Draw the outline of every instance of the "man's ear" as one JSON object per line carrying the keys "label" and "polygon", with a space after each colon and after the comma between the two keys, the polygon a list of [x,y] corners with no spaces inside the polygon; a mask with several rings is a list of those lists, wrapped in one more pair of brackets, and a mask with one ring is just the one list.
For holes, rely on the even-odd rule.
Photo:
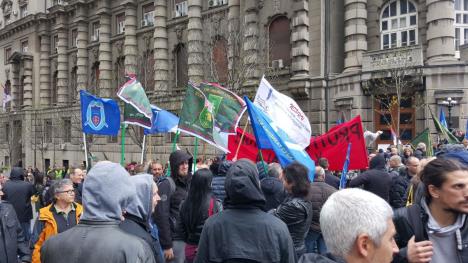
{"label": "man's ear", "polygon": [[439,189],[433,185],[429,185],[427,188],[429,193],[432,198],[439,198],[440,196]]}
{"label": "man's ear", "polygon": [[356,242],[357,254],[361,257],[367,257],[370,253],[370,249],[371,249],[373,244],[368,234],[361,234],[356,238]]}

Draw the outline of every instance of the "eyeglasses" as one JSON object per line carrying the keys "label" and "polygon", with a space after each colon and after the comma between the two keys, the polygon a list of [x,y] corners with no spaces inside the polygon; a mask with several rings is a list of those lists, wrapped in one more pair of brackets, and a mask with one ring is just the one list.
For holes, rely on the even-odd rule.
{"label": "eyeglasses", "polygon": [[56,193],[66,193],[70,195],[75,193],[73,189],[65,191],[60,191]]}

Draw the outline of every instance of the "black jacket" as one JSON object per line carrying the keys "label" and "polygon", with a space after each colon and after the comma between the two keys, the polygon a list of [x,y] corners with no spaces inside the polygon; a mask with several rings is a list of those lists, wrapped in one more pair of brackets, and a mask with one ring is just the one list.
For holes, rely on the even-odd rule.
{"label": "black jacket", "polygon": [[300,258],[299,263],[346,263],[345,261],[339,258],[337,258],[329,254],[325,255],[327,256],[311,253],[307,253],[309,254],[305,254]]}
{"label": "black jacket", "polygon": [[319,218],[320,220],[320,213],[323,206],[325,202],[326,202],[330,195],[337,191],[335,188],[329,185],[324,182],[313,182],[310,189],[308,199],[311,201],[313,210],[312,217],[312,221],[310,227],[310,229],[317,232],[321,232]]}
{"label": "black jacket", "polygon": [[232,163],[231,161],[224,161],[217,166],[217,172],[212,174],[214,175],[214,176],[212,180],[212,192],[215,197],[223,202],[225,198],[226,194],[224,186],[225,181],[226,177],[226,174]]}
{"label": "black jacket", "polygon": [[[394,258],[393,263],[407,263],[406,254],[407,256],[407,245],[412,236],[415,235],[415,242],[419,242],[424,240],[428,240],[427,227],[429,216],[423,208],[418,204],[414,204],[414,205],[396,210],[394,216],[394,222],[397,234],[395,237],[396,242],[399,248],[399,253]],[[461,262],[468,262],[468,216],[460,230],[461,239],[457,241],[457,245],[461,247],[461,250],[456,250]]]}
{"label": "black jacket", "polygon": [[20,223],[17,218],[15,211],[12,205],[4,201],[0,201],[0,259],[0,263],[18,263],[18,255],[22,262],[31,262],[31,252],[28,246],[28,243],[25,239]]}
{"label": "black jacket", "polygon": [[227,195],[224,204],[224,210],[208,219],[203,229],[198,248],[196,263],[217,262],[243,262],[288,263],[295,262],[295,253],[291,237],[285,223],[272,215],[268,214],[263,211],[265,200],[259,186],[257,169],[253,163],[245,159],[241,159],[233,164],[228,172],[225,186]]}
{"label": "black jacket", "polygon": [[79,184],[73,183],[73,187],[75,192],[75,202],[80,203],[78,204],[82,204],[82,183]]}
{"label": "black jacket", "polygon": [[325,172],[325,183],[326,183],[335,188],[335,189],[339,189],[340,181],[340,179],[334,175],[333,174],[331,171],[327,170]]}
{"label": "black jacket", "polygon": [[260,183],[262,191],[266,199],[265,210],[268,211],[272,209],[275,209],[283,202],[287,195],[284,189],[283,183],[282,183],[280,179],[273,177],[269,176],[263,179],[262,179]]}
{"label": "black jacket", "polygon": [[289,197],[281,204],[280,204],[273,214],[282,220],[287,226],[294,244],[295,250],[297,254],[302,254],[306,252],[306,249],[304,241],[307,234],[310,228],[311,223],[313,214],[312,207],[312,203],[308,201],[301,198],[293,198]]}
{"label": "black jacket", "polygon": [[[172,182],[168,179],[161,179],[158,185],[161,198],[153,214],[153,218],[159,230],[160,242],[163,249],[167,249],[172,248],[172,243],[173,239],[183,239],[180,237],[176,236],[175,228],[177,224],[176,221],[178,217],[180,206],[183,200],[187,197],[189,184],[191,176],[190,169],[192,162],[192,156],[185,152],[180,150],[173,152],[170,156],[170,162]],[[185,177],[180,177],[178,174],[179,165],[185,161],[189,161],[189,174]],[[173,181],[175,188],[171,185]]]}
{"label": "black jacket", "polygon": [[158,241],[152,238],[149,227],[148,223],[142,222],[142,220],[130,214],[126,214],[124,221],[120,223],[120,228],[125,232],[131,234],[140,238],[146,242],[152,250],[154,256],[157,263],[164,263],[162,252],[161,254],[161,247]]}
{"label": "black jacket", "polygon": [[4,195],[4,199],[12,204],[18,217],[18,220],[22,223],[28,222],[33,218],[32,214],[31,197],[34,193],[34,187],[31,183],[23,181],[23,168],[19,167],[14,167],[11,172],[10,176],[10,180],[6,182],[3,189]]}
{"label": "black jacket", "polygon": [[410,182],[411,178],[408,174],[408,170],[403,170],[405,171],[401,171],[399,175],[392,178],[392,185],[390,191],[390,196],[389,202],[391,206],[395,209],[400,208],[406,206],[406,193],[408,189]]}
{"label": "black jacket", "polygon": [[349,182],[349,187],[358,187],[363,185],[363,189],[373,193],[379,196],[388,202],[389,200],[389,195],[391,184],[391,178],[389,174],[385,170],[385,158],[381,155],[377,155],[371,159],[370,164],[370,170],[366,171]]}
{"label": "black jacket", "polygon": [[[199,223],[194,231],[189,231],[190,222],[190,218],[186,211],[183,209],[184,203],[181,203],[181,210],[179,215],[179,219],[177,221],[176,234],[178,237],[182,237],[183,241],[188,244],[194,245],[198,245],[199,241],[205,222],[209,216],[209,211],[204,211],[203,221]],[[221,211],[222,211],[222,204],[219,200],[213,199],[213,209],[212,211],[213,215]],[[210,200],[207,201],[210,202]]]}

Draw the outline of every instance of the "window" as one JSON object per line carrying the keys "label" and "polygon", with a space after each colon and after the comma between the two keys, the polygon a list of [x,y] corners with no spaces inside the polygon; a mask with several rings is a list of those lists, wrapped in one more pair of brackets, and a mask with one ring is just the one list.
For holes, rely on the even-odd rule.
{"label": "window", "polygon": [[20,9],[20,18],[23,18],[27,16],[28,14],[28,12],[27,5],[23,5],[25,6],[21,6]]}
{"label": "window", "polygon": [[226,39],[222,38],[218,38],[220,39],[217,39],[213,46],[212,52],[212,56],[216,72],[216,76],[217,80],[215,81],[222,83],[226,83],[228,79],[228,66],[227,47],[227,43]]}
{"label": "window", "polygon": [[141,26],[144,27],[149,26],[153,26],[154,24],[154,5],[152,4],[147,5],[143,6],[142,10],[143,16],[141,23]]}
{"label": "window", "polygon": [[214,7],[218,6],[225,5],[228,3],[228,0],[208,0],[208,6],[210,7]]}
{"label": "window", "polygon": [[63,141],[64,143],[69,142],[71,142],[71,130],[72,126],[71,123],[71,119],[69,118],[63,118]]}
{"label": "window", "polygon": [[118,14],[116,17],[116,34],[123,34],[125,31],[125,15],[123,12],[122,14]]}
{"label": "window", "polygon": [[51,91],[51,101],[50,99],[51,106],[56,104],[57,102],[57,95],[58,89],[57,85],[58,81],[58,71],[55,71],[53,74],[52,80]]}
{"label": "window", "polygon": [[5,125],[5,140],[8,142],[10,139],[10,131],[11,133],[10,129],[10,125],[11,124],[7,123]]}
{"label": "window", "polygon": [[415,45],[417,44],[417,34],[418,30],[417,19],[417,13],[416,8],[413,2],[409,0],[398,0],[391,2],[384,7],[381,16],[381,22],[380,26],[381,30],[381,45],[382,49],[386,49],[400,47]]}
{"label": "window", "polygon": [[100,27],[100,23],[98,22],[92,24],[92,30],[93,34],[92,37],[92,41],[99,41]]}
{"label": "window", "polygon": [[71,32],[71,47],[77,47],[78,45],[78,31],[77,29],[73,29]]}
{"label": "window", "polygon": [[460,45],[468,44],[468,0],[455,0],[455,39],[454,43],[456,51],[456,57],[460,58],[459,49]]}
{"label": "window", "polygon": [[4,64],[8,64],[8,61],[11,55],[11,47],[7,47],[9,48],[5,48],[5,53],[4,51],[5,55],[5,59]]}
{"label": "window", "polygon": [[29,52],[28,49],[28,41],[24,41],[22,42],[21,43],[21,51],[24,53]]}
{"label": "window", "polygon": [[280,16],[275,19],[270,23],[269,30],[269,65],[274,68],[279,69],[290,66],[291,62],[291,55],[290,26],[289,19],[284,16]]}
{"label": "window", "polygon": [[[394,100],[393,96],[388,95],[376,99],[374,104],[375,110],[374,117],[375,129],[385,132],[377,139],[377,144],[391,144],[393,143],[390,129],[397,131],[397,113],[398,115],[397,106],[390,102]],[[411,141],[415,133],[415,110],[413,98],[407,94],[404,98],[401,98],[400,103],[399,128],[400,128],[399,133],[400,140],[404,143]]]}
{"label": "window", "polygon": [[54,54],[58,53],[58,44],[59,38],[58,40],[58,35],[54,35],[53,37],[52,48],[52,53]]}
{"label": "window", "polygon": [[50,119],[45,119],[44,122],[44,143],[51,143],[52,141],[52,120]]}
{"label": "window", "polygon": [[177,17],[186,16],[188,12],[188,8],[187,1],[178,0],[174,0],[175,13],[175,17]]}
{"label": "window", "polygon": [[184,44],[179,44],[176,49],[175,52],[175,65],[176,71],[175,69],[176,75],[176,87],[181,88],[186,86],[188,82],[188,78],[187,57],[187,50]]}

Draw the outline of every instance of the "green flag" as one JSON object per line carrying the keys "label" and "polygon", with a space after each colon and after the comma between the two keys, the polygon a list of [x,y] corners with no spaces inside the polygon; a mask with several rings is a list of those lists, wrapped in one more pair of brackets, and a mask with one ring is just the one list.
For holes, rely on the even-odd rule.
{"label": "green flag", "polygon": [[426,147],[426,155],[429,156],[433,156],[432,147],[432,143],[430,135],[429,128],[426,128],[424,131],[417,136],[410,142],[412,146],[416,149],[418,144],[419,143],[421,142],[425,143]]}
{"label": "green flag", "polygon": [[448,143],[453,144],[457,144],[461,142],[449,131],[447,127],[443,126],[435,116],[434,116],[432,111],[430,107],[429,108],[430,112],[435,126],[439,134],[441,134],[447,139]]}
{"label": "green flag", "polygon": [[128,124],[136,125],[144,128],[151,129],[152,125],[151,119],[146,117],[145,115],[141,113],[134,107],[130,104],[128,103],[124,103],[124,122]]}
{"label": "green flag", "polygon": [[140,82],[137,81],[136,78],[132,78],[127,82],[123,85],[122,85],[117,93],[117,96],[127,103],[132,105],[136,110],[151,120],[153,115],[152,113],[150,101],[147,97],[144,89]]}

